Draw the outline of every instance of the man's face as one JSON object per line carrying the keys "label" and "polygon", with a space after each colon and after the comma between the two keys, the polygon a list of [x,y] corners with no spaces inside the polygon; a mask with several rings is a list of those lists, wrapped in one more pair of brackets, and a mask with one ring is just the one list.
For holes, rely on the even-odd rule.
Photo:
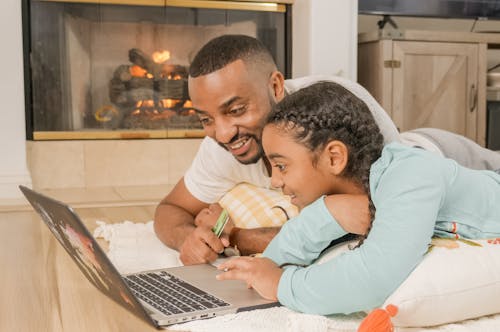
{"label": "man's face", "polygon": [[189,93],[194,107],[197,111],[205,131],[206,135],[214,139],[240,162],[244,164],[250,164],[256,162],[264,155],[261,142],[262,131],[266,117],[271,110],[274,100],[273,94],[268,80],[257,74],[250,73],[242,60],[237,60],[223,68],[210,74],[189,79]]}

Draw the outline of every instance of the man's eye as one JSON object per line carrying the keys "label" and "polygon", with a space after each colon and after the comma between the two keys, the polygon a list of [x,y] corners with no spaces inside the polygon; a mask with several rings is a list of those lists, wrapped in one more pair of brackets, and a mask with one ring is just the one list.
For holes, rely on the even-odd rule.
{"label": "man's eye", "polygon": [[210,124],[211,123],[211,119],[209,118],[204,118],[200,117],[199,119],[202,125],[205,126]]}
{"label": "man's eye", "polygon": [[232,115],[237,115],[243,113],[246,109],[248,107],[244,106],[239,106],[241,107],[237,107],[230,109],[228,113]]}

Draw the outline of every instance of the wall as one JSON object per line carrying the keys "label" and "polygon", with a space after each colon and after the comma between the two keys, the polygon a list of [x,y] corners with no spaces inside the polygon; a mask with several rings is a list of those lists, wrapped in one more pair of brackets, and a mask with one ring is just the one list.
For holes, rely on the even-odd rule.
{"label": "wall", "polygon": [[344,0],[340,1],[330,0],[296,0],[293,6],[292,29],[293,42],[292,63],[292,77],[298,77],[317,74],[324,75],[339,75],[356,81],[357,55],[357,0]]}
{"label": "wall", "polygon": [[0,119],[0,198],[5,204],[10,199],[20,199],[22,195],[17,187],[20,184],[30,185],[31,181],[26,165],[25,127],[24,110],[23,56],[22,49],[21,0],[2,0],[0,4],[1,19],[0,40],[4,46],[2,52],[2,77],[0,81],[0,100],[2,100],[2,107]]}

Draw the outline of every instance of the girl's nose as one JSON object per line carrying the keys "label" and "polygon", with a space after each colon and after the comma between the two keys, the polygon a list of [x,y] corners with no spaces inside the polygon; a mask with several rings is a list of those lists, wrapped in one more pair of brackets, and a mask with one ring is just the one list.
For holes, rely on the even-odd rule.
{"label": "girl's nose", "polygon": [[282,188],[284,184],[281,178],[275,174],[277,173],[273,171],[271,177],[271,186],[278,189]]}

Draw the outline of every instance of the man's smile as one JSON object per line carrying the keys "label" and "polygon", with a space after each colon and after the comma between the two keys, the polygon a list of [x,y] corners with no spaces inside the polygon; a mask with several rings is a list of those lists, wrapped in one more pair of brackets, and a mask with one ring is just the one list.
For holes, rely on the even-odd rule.
{"label": "man's smile", "polygon": [[251,142],[252,142],[252,137],[248,136],[245,136],[238,139],[234,142],[230,144],[225,144],[226,147],[233,155],[238,156],[244,154],[249,150]]}

